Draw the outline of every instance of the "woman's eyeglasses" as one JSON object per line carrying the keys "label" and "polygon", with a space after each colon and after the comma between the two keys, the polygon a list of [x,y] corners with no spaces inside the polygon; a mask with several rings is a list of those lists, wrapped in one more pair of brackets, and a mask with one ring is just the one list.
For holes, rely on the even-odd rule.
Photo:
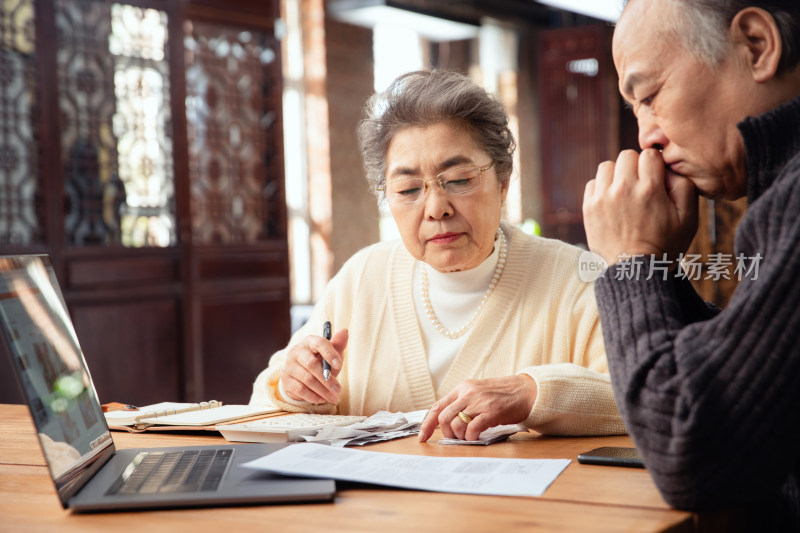
{"label": "woman's eyeglasses", "polygon": [[389,202],[403,204],[414,204],[422,200],[428,187],[428,182],[435,181],[447,194],[465,194],[478,188],[481,183],[482,173],[493,166],[494,160],[485,167],[472,166],[451,168],[439,174],[433,178],[408,178],[391,181],[377,189],[385,193]]}

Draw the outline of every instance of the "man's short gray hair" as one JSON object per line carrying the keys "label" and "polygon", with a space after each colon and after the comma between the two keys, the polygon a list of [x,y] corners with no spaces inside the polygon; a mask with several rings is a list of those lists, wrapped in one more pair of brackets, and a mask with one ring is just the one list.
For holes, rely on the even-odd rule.
{"label": "man's short gray hair", "polygon": [[780,31],[782,43],[782,54],[778,67],[777,75],[791,71],[800,64],[800,0],[774,0],[770,1],[736,0],[668,0],[674,5],[676,17],[672,21],[673,27],[669,28],[685,45],[689,51],[712,66],[718,65],[724,58],[729,46],[729,31],[730,24],[737,13],[747,7],[758,7],[770,13],[775,20]]}
{"label": "man's short gray hair", "polygon": [[486,152],[494,162],[495,173],[500,184],[509,183],[513,168],[513,154],[517,144],[508,126],[508,118],[503,104],[484,89],[462,74],[444,70],[410,72],[400,76],[384,91],[374,94],[368,101],[364,110],[364,117],[357,129],[366,176],[372,190],[376,192],[385,184],[386,162],[387,151],[394,136],[402,130],[411,127],[422,127],[444,122],[465,128],[470,134],[476,146]]}

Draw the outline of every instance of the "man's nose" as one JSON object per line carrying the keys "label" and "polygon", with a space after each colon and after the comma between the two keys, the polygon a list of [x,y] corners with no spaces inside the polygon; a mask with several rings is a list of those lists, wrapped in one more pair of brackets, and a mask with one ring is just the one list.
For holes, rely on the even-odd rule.
{"label": "man's nose", "polygon": [[653,148],[662,151],[668,142],[668,140],[655,119],[647,114],[643,114],[638,118],[639,134],[639,143],[642,150]]}

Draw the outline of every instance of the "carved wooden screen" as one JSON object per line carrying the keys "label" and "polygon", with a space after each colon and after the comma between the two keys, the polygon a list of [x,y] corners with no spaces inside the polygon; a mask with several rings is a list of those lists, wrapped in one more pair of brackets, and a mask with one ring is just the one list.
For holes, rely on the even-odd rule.
{"label": "carved wooden screen", "polygon": [[191,11],[182,26],[186,92],[186,124],[192,251],[188,261],[193,289],[187,308],[199,322],[207,325],[185,341],[193,356],[186,364],[194,388],[187,391],[245,403],[250,397],[250,384],[258,372],[264,368],[270,354],[287,344],[290,327],[290,295],[283,166],[282,93],[279,44],[270,20],[260,22],[251,18],[243,27],[228,11],[198,9]]}
{"label": "carved wooden screen", "polygon": [[193,241],[198,244],[259,242],[279,234],[282,230],[283,193],[270,178],[280,163],[276,148],[282,145],[273,126],[277,118],[274,110],[281,102],[280,85],[275,83],[275,66],[279,60],[277,42],[273,36],[257,31],[242,31],[238,29],[194,21],[185,23],[188,140],[191,187]]}
{"label": "carved wooden screen", "polygon": [[595,176],[598,164],[606,159],[615,158],[619,135],[618,130],[615,79],[610,57],[610,29],[604,24],[545,31],[541,33],[539,44],[539,81],[541,102],[543,191],[543,229],[546,235],[577,244],[586,242],[582,219],[582,200],[586,182]]}
{"label": "carved wooden screen", "polygon": [[44,241],[45,226],[41,202],[41,190],[42,182],[39,170],[39,146],[35,137],[35,126],[39,103],[36,74],[38,58],[35,46],[34,9],[33,0],[20,0],[16,2],[5,2],[0,12],[0,108],[3,112],[0,116],[0,247],[41,245]]}
{"label": "carved wooden screen", "polygon": [[[250,384],[271,353],[286,343],[289,333],[289,285],[283,181],[280,48],[274,33],[279,10],[277,1],[247,0],[8,0],[0,3],[0,253],[49,253],[102,401],[118,400],[133,403],[216,398],[231,403],[247,402]],[[0,401],[19,401],[4,360],[0,362]]]}
{"label": "carved wooden screen", "polygon": [[177,244],[176,223],[172,104],[169,64],[170,56],[167,13],[161,10],[140,8],[128,5],[112,4],[111,15],[112,30],[108,45],[114,61],[114,82],[116,110],[113,116],[112,133],[117,140],[119,173],[119,178],[125,189],[125,199],[120,213],[122,242],[124,246],[169,246]]}
{"label": "carved wooden screen", "polygon": [[55,13],[58,38],[57,62],[62,159],[66,200],[65,211],[65,235],[67,243],[76,245],[121,244],[128,246],[167,246],[175,244],[174,188],[172,150],[167,44],[167,16],[164,11],[89,0],[57,0]]}

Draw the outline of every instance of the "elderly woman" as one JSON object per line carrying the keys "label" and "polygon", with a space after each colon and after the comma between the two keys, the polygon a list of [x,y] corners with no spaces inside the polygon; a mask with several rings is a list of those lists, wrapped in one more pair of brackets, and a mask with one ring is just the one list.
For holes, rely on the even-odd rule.
{"label": "elderly woman", "polygon": [[[290,411],[369,415],[381,410],[395,411],[430,410],[420,432],[420,440],[427,440],[438,423],[446,437],[473,440],[485,429],[499,424],[521,423],[541,433],[571,435],[625,433],[613,396],[592,285],[578,280],[578,257],[581,250],[562,242],[529,236],[501,221],[502,206],[508,192],[515,144],[503,106],[463,75],[444,71],[419,71],[400,76],[385,92],[372,96],[358,132],[368,180],[381,199],[385,199],[401,235],[401,241],[374,244],[355,254],[330,282],[307,323],[293,336],[288,346],[272,356],[267,367],[255,381],[251,404],[270,402]],[[329,342],[322,335],[324,321],[331,321],[336,331]],[[323,358],[331,365],[331,375],[323,371]]]}

